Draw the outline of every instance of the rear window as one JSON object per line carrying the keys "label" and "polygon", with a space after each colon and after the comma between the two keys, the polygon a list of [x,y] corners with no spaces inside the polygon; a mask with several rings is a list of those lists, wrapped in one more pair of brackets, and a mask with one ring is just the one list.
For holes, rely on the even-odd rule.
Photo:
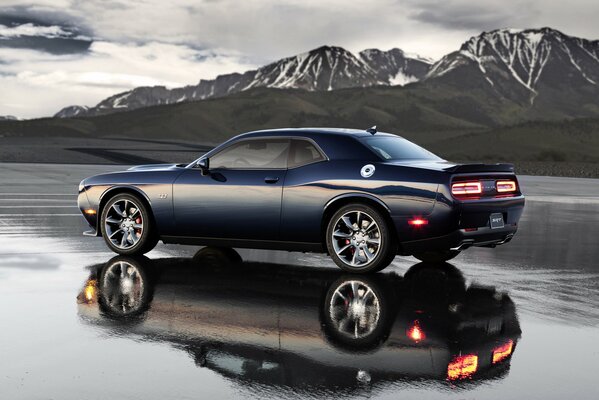
{"label": "rear window", "polygon": [[405,139],[398,137],[393,137],[389,136],[379,137],[374,136],[360,140],[384,160],[402,160],[413,159],[436,160],[440,160],[439,157],[425,149]]}

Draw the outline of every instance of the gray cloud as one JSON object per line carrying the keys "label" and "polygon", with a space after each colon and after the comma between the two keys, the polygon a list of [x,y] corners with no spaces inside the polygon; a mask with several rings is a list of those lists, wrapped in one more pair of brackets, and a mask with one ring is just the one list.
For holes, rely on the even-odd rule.
{"label": "gray cloud", "polygon": [[412,9],[411,18],[418,21],[439,26],[443,28],[454,30],[470,30],[483,31],[506,27],[519,26],[523,23],[532,22],[537,14],[536,5],[531,2],[513,1],[508,7],[506,1],[483,1],[447,0],[420,0],[411,2]]}

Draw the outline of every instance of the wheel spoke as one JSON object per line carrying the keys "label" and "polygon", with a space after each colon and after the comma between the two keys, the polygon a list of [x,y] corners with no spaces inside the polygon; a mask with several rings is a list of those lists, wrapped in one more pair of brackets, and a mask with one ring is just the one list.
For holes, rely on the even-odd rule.
{"label": "wheel spoke", "polygon": [[333,233],[334,238],[335,237],[344,238],[351,238],[352,236],[352,234],[350,233],[345,233],[338,230]]}
{"label": "wheel spoke", "polygon": [[126,216],[123,210],[121,210],[119,205],[116,202],[112,207],[119,215],[124,217]]}
{"label": "wheel spoke", "polygon": [[352,265],[357,265],[356,262],[357,256],[359,251],[356,248],[356,251],[354,251],[351,262]]}
{"label": "wheel spoke", "polygon": [[369,243],[379,245],[380,243],[380,239],[378,238],[370,238],[366,239],[366,242]]}
{"label": "wheel spoke", "polygon": [[377,225],[375,221],[373,219],[368,226],[364,229],[365,234],[366,233],[370,230],[375,227],[377,227]]}
{"label": "wheel spoke", "polygon": [[343,300],[347,301],[348,300],[347,297],[342,294],[338,288],[335,293],[340,296]]}
{"label": "wheel spoke", "polygon": [[369,250],[367,246],[364,246],[363,249],[363,251],[365,255],[368,262],[372,260],[374,257],[374,256]]}
{"label": "wheel spoke", "polygon": [[350,220],[348,216],[343,216],[342,219],[343,223],[351,230],[349,231],[354,231],[354,227]]}
{"label": "wheel spoke", "polygon": [[119,228],[119,229],[115,231],[111,234],[110,233],[109,239],[112,239],[117,233],[122,232],[122,229]]}
{"label": "wheel spoke", "polygon": [[143,224],[134,223],[133,226],[133,228],[137,229],[141,229],[143,228]]}
{"label": "wheel spoke", "polygon": [[127,243],[127,239],[128,233],[126,232],[124,232],[122,236],[120,245],[121,247],[125,247]]}
{"label": "wheel spoke", "polygon": [[132,213],[130,213],[129,218],[134,218],[136,214],[137,215],[139,213],[139,209],[137,208],[136,207]]}
{"label": "wheel spoke", "polygon": [[349,244],[345,246],[340,249],[341,250],[339,250],[335,252],[339,255],[349,248],[353,247],[351,246],[353,245]]}
{"label": "wheel spoke", "polygon": [[105,221],[108,223],[113,224],[119,224],[123,221],[121,220],[119,220],[112,217],[106,217]]}

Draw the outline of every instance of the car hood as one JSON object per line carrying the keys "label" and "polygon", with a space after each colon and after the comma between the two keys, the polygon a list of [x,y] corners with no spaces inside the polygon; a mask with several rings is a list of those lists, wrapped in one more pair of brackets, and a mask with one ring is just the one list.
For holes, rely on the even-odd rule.
{"label": "car hood", "polygon": [[168,170],[176,168],[184,167],[188,164],[149,164],[147,165],[141,165],[132,167],[127,170],[132,171],[147,171],[164,170]]}

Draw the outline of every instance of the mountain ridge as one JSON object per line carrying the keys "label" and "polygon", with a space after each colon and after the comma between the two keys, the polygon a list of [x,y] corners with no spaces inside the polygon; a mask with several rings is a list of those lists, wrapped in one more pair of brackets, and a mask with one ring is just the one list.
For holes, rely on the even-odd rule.
{"label": "mountain ridge", "polygon": [[109,97],[93,108],[71,107],[58,113],[56,117],[74,117],[95,116],[159,105],[218,98],[257,88],[288,89],[299,89],[311,92],[324,92],[354,88],[401,85],[398,89],[406,91],[406,101],[415,102],[415,107],[424,107],[423,101],[428,102],[428,108],[438,109],[452,118],[464,119],[486,127],[529,120],[582,118],[599,116],[599,41],[572,37],[549,27],[535,29],[495,29],[469,38],[457,49],[431,65],[419,57],[409,56],[397,47],[390,50],[366,49],[355,55],[341,47],[325,46],[294,56],[285,58],[251,71],[221,75],[212,80],[201,80],[198,84],[172,89],[159,86],[138,88]]}
{"label": "mountain ridge", "polygon": [[241,73],[235,73],[220,75],[211,80],[200,80],[197,85],[191,85],[170,89],[163,86],[140,87],[108,97],[93,107],[69,106],[62,109],[53,116],[63,118],[99,115],[157,105],[171,104],[187,101],[195,101],[224,96],[257,87],[301,89],[311,91],[324,91],[341,89],[351,87],[362,87],[380,85],[404,84],[416,81],[426,74],[430,62],[421,57],[413,57],[396,48],[386,51],[375,49],[367,49],[356,55],[340,47],[325,45],[301,54],[284,58],[259,68]]}

